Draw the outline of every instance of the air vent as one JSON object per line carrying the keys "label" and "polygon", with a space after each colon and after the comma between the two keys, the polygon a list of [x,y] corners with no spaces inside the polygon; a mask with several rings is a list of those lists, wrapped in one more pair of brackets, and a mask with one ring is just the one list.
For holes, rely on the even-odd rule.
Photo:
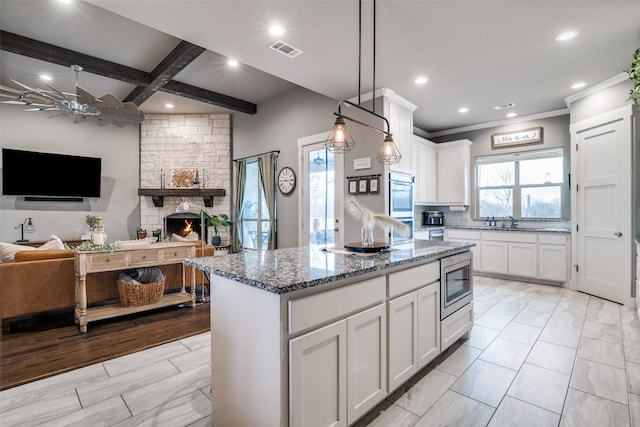
{"label": "air vent", "polygon": [[505,104],[501,105],[492,107],[494,108],[494,109],[499,111],[500,110],[506,109],[510,108],[515,107],[515,103],[511,103],[513,102]]}
{"label": "air vent", "polygon": [[291,58],[294,58],[299,55],[303,53],[301,50],[289,45],[282,41],[279,40],[272,43],[269,47],[270,48]]}

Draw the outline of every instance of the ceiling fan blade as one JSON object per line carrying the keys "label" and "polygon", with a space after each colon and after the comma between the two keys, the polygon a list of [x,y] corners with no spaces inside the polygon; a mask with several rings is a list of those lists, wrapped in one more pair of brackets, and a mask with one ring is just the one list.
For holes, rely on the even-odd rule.
{"label": "ceiling fan blade", "polygon": [[28,90],[28,91],[35,92],[36,90],[30,87],[15,80],[11,79],[11,81],[20,86]]}
{"label": "ceiling fan blade", "polygon": [[0,102],[4,104],[21,105],[29,105],[25,102],[16,100],[10,100],[6,101],[2,101]]}
{"label": "ceiling fan blade", "polygon": [[96,100],[95,96],[94,96],[90,93],[81,87],[80,86],[76,86],[76,95],[82,102],[92,106],[94,106],[92,103]]}
{"label": "ceiling fan blade", "polygon": [[0,90],[16,94],[23,94],[24,91],[10,87],[2,85],[0,85]]}
{"label": "ceiling fan blade", "polygon": [[111,94],[106,94],[97,99],[105,104],[103,106],[104,109],[104,106],[108,106],[118,108],[122,108],[123,105],[121,101],[113,95]]}
{"label": "ceiling fan blade", "polygon": [[[66,94],[50,84],[46,82],[43,82],[44,85],[48,87],[52,90],[54,95],[59,99],[66,99]],[[43,91],[48,95],[52,95],[51,91]],[[75,97],[75,94],[67,94],[74,97]]]}

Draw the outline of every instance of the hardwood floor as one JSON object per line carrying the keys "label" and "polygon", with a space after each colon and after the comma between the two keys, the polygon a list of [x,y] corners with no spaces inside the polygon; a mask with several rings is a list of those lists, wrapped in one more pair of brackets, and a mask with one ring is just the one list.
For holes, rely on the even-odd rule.
{"label": "hardwood floor", "polygon": [[187,307],[171,307],[123,317],[90,323],[86,334],[80,334],[73,320],[73,314],[69,312],[29,319],[12,325],[12,333],[0,335],[0,391],[23,384],[163,344],[169,342],[205,332],[210,330],[209,303],[196,305],[195,310]]}

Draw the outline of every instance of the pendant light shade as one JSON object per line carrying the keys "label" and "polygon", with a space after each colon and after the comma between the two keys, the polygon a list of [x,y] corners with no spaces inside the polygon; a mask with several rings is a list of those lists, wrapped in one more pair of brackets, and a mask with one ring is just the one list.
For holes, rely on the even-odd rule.
{"label": "pendant light shade", "polygon": [[[355,142],[347,128],[345,123],[345,119],[384,134],[384,141],[378,152],[377,157],[378,162],[389,165],[398,163],[401,159],[401,155],[392,138],[389,122],[386,118],[375,112],[375,99],[373,101],[373,111],[366,109],[360,105],[360,76],[359,74],[358,95],[358,105],[346,100],[341,100],[338,105],[338,112],[334,113],[337,117],[334,125],[325,143],[327,150],[334,153],[345,153],[351,150],[355,146]],[[346,104],[356,108],[364,112],[383,120],[386,125],[386,131],[383,129],[342,114],[341,108],[342,104]],[[375,98],[375,48],[376,0],[373,0],[373,33],[374,37],[373,44],[374,57],[373,70],[373,93]],[[359,3],[360,21],[362,18],[362,0]],[[359,57],[361,60],[361,47],[359,42]],[[360,22],[359,26],[360,36],[362,32],[362,26]]]}
{"label": "pendant light shade", "polygon": [[377,159],[380,163],[387,164],[398,164],[402,156],[394,142],[391,134],[386,134],[383,143],[378,152]]}
{"label": "pendant light shade", "polygon": [[355,142],[352,137],[348,129],[342,116],[338,116],[332,129],[325,143],[327,150],[334,153],[344,153],[350,151],[355,146]]}

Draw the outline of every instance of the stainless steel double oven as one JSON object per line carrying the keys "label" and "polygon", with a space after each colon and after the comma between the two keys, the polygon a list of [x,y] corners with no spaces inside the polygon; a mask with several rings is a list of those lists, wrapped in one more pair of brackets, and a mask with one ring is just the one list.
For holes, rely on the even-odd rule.
{"label": "stainless steel double oven", "polygon": [[413,239],[414,217],[413,197],[414,175],[398,172],[389,172],[389,216],[390,216],[402,222],[410,228],[410,236],[401,236],[396,232],[393,229],[390,234],[390,240],[391,244],[399,244],[408,242]]}

